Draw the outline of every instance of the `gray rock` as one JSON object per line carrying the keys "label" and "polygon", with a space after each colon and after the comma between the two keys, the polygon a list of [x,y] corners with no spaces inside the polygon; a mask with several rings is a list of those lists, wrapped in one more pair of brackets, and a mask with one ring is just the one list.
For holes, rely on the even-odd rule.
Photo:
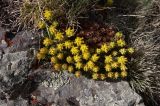
{"label": "gray rock", "polygon": [[0,66],[0,74],[3,78],[3,82],[7,84],[3,85],[6,87],[4,88],[5,90],[9,89],[14,86],[14,85],[20,83],[21,81],[22,83],[29,70],[28,69],[30,65],[30,61],[32,61],[28,58],[27,57],[27,51],[21,51],[23,52],[10,53],[4,54],[2,60],[0,62],[1,63]]}
{"label": "gray rock", "polygon": [[[0,27],[0,52],[4,51],[2,50],[7,47],[7,43],[5,41],[5,35],[4,37],[5,33],[5,30],[4,29]],[[0,54],[0,55],[1,56],[1,52]],[[2,58],[0,57],[0,59]]]}
{"label": "gray rock", "polygon": [[[21,104],[25,104],[22,102],[26,102],[23,100],[21,100],[21,102],[14,101],[14,103],[18,103],[19,104],[10,105],[8,104],[12,104],[13,101],[8,100],[12,94],[13,97],[11,98],[15,98],[19,95],[21,95],[18,93],[22,92],[20,88],[24,85],[25,87],[26,85],[24,84],[27,79],[32,64],[35,54],[35,53],[33,50],[35,49],[35,45],[37,45],[39,44],[36,44],[37,40],[32,38],[35,35],[28,31],[29,32],[22,32],[18,33],[14,39],[13,38],[13,43],[11,47],[5,48],[4,47],[3,51],[4,52],[0,51],[0,93],[6,93],[3,98],[5,98],[1,101],[0,102],[0,106],[4,104],[4,100],[7,101],[7,106],[26,106],[24,105],[19,105]],[[17,92],[16,94],[14,93]],[[18,100],[20,100],[19,98]]]}
{"label": "gray rock", "polygon": [[6,53],[11,52],[9,53],[13,52],[11,53],[21,51],[25,51],[29,49],[34,48],[32,49],[38,48],[39,44],[38,40],[37,39],[38,36],[34,36],[36,35],[29,31],[24,31],[17,33],[15,37],[12,41],[12,46],[6,49],[5,51]]}
{"label": "gray rock", "polygon": [[8,102],[7,105],[8,106],[28,106],[29,105],[27,100],[25,100],[20,97],[18,98],[17,99],[13,101],[13,100]]}
{"label": "gray rock", "polygon": [[[130,88],[129,84],[126,81],[114,82],[96,81],[84,78],[83,77],[78,79],[74,77],[69,75],[64,78],[64,74],[67,75],[65,74],[67,73],[63,73],[61,77],[57,78],[60,82],[58,83],[60,83],[64,82],[62,86],[57,87],[48,85],[48,87],[47,87],[43,85],[47,85],[43,83],[41,86],[39,86],[37,90],[33,92],[33,95],[37,97],[37,98],[39,102],[44,104],[51,103],[57,106],[144,106],[142,98]],[[53,81],[54,84],[56,82],[54,78]],[[66,82],[66,79],[70,80],[68,81],[70,82]],[[55,74],[56,73],[52,74],[55,75]],[[44,82],[47,83],[47,82],[48,81]]]}

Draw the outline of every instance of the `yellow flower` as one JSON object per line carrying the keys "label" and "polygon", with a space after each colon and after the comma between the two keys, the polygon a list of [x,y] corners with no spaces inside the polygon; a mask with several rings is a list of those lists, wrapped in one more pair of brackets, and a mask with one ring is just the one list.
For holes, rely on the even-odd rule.
{"label": "yellow flower", "polygon": [[88,65],[85,65],[83,69],[83,70],[87,72],[88,70],[89,72],[89,68]]}
{"label": "yellow flower", "polygon": [[127,71],[123,71],[122,70],[121,75],[122,78],[127,77]]}
{"label": "yellow flower", "polygon": [[63,64],[62,67],[63,70],[67,70],[68,69],[68,65],[67,64]]}
{"label": "yellow flower", "polygon": [[113,51],[112,54],[113,56],[117,56],[118,52],[117,51]]}
{"label": "yellow flower", "polygon": [[106,2],[107,6],[112,6],[113,2],[113,0],[107,0],[107,4]]}
{"label": "yellow flower", "polygon": [[109,44],[109,48],[114,48],[115,46],[115,42],[110,42]]}
{"label": "yellow flower", "polygon": [[114,73],[114,77],[116,80],[119,76],[119,73],[117,72]]}
{"label": "yellow flower", "polygon": [[75,74],[75,75],[78,79],[81,75],[81,72],[80,71],[76,71]]}
{"label": "yellow flower", "polygon": [[70,37],[74,36],[74,29],[71,29],[69,26],[68,30],[67,28],[65,32],[68,37]]}
{"label": "yellow flower", "polygon": [[47,54],[48,53],[48,49],[44,47],[40,49],[40,53],[43,54]]}
{"label": "yellow flower", "polygon": [[92,79],[97,80],[98,79],[98,75],[99,74],[95,73],[93,74],[92,75]]}
{"label": "yellow flower", "polygon": [[57,57],[53,56],[52,58],[51,56],[51,62],[53,63],[57,63],[58,61]]}
{"label": "yellow flower", "polygon": [[71,50],[70,50],[73,55],[75,55],[79,53],[79,51],[78,47],[72,47]]}
{"label": "yellow flower", "polygon": [[43,45],[45,46],[49,46],[52,45],[53,41],[49,38],[45,38],[43,41]]}
{"label": "yellow flower", "polygon": [[68,66],[68,70],[71,74],[74,70],[74,67],[72,66]]}
{"label": "yellow flower", "polygon": [[103,44],[102,46],[101,44],[101,51],[105,52],[106,54],[109,50],[109,46],[108,48],[107,44]]}
{"label": "yellow flower", "polygon": [[88,68],[92,69],[95,65],[92,61],[88,61],[87,64]]}
{"label": "yellow flower", "polygon": [[113,72],[109,72],[108,75],[109,78],[113,78]]}
{"label": "yellow flower", "polygon": [[80,62],[77,62],[75,65],[77,69],[81,69],[83,66],[84,65]]}
{"label": "yellow flower", "polygon": [[53,21],[52,26],[54,26],[56,28],[58,26],[58,22],[57,21]]}
{"label": "yellow flower", "polygon": [[45,55],[40,53],[37,53],[37,59],[40,60],[45,58]]}
{"label": "yellow flower", "polygon": [[126,71],[127,69],[128,68],[124,65],[121,65],[120,68],[122,71]]}
{"label": "yellow flower", "polygon": [[75,62],[80,62],[82,60],[81,57],[82,56],[76,55],[73,57]]}
{"label": "yellow flower", "polygon": [[61,69],[61,64],[54,64],[54,69],[58,71]]}
{"label": "yellow flower", "polygon": [[58,30],[54,27],[56,26],[51,25],[49,28],[49,31],[51,35],[54,35],[57,31]]}
{"label": "yellow flower", "polygon": [[85,52],[82,54],[83,58],[83,59],[88,60],[90,57],[90,53],[89,52]]}
{"label": "yellow flower", "polygon": [[115,69],[118,68],[118,63],[116,62],[112,62],[111,65],[111,67]]}
{"label": "yellow flower", "polygon": [[120,63],[122,65],[126,64],[127,60],[127,58],[123,56],[121,56],[117,58],[118,63]]}
{"label": "yellow flower", "polygon": [[72,47],[73,43],[70,41],[65,41],[64,45],[66,49],[70,49]]}
{"label": "yellow flower", "polygon": [[91,59],[93,62],[97,62],[97,61],[99,58],[100,57],[96,55],[98,54],[94,54],[91,58]]}
{"label": "yellow flower", "polygon": [[58,41],[62,41],[64,38],[63,34],[61,32],[57,32],[55,35],[55,39],[60,40]]}
{"label": "yellow flower", "polygon": [[49,21],[50,20],[52,19],[53,15],[52,11],[48,10],[45,10],[43,16],[44,14],[44,18]]}
{"label": "yellow flower", "polygon": [[97,54],[100,54],[101,53],[101,49],[97,48],[96,51]]}
{"label": "yellow flower", "polygon": [[134,53],[134,49],[132,48],[128,48],[127,51],[128,49],[128,53],[133,54]]}
{"label": "yellow flower", "polygon": [[83,53],[88,51],[88,46],[86,44],[82,44],[80,48],[80,49]]}
{"label": "yellow flower", "polygon": [[62,51],[64,47],[65,46],[61,43],[60,43],[58,44],[57,45],[57,50]]}
{"label": "yellow flower", "polygon": [[105,67],[104,67],[107,72],[110,72],[111,70],[112,69],[110,64],[106,64]]}
{"label": "yellow flower", "polygon": [[66,60],[68,63],[72,63],[73,62],[73,58],[70,56],[69,55],[66,59]]}
{"label": "yellow flower", "polygon": [[117,45],[120,47],[124,47],[126,44],[124,40],[121,39],[117,41]]}
{"label": "yellow flower", "polygon": [[45,28],[45,22],[43,21],[39,21],[38,24],[38,28],[41,29]]}
{"label": "yellow flower", "polygon": [[126,49],[123,48],[118,51],[123,55],[127,54],[126,53]]}
{"label": "yellow flower", "polygon": [[101,80],[105,80],[106,78],[105,74],[100,74],[100,78]]}
{"label": "yellow flower", "polygon": [[98,66],[94,66],[96,67],[93,67],[92,71],[93,69],[93,73],[94,71],[95,73],[99,71],[99,67]]}
{"label": "yellow flower", "polygon": [[62,60],[64,56],[63,53],[58,53],[57,56],[58,59]]}
{"label": "yellow flower", "polygon": [[83,43],[84,43],[83,38],[79,37],[76,37],[75,42],[76,45],[79,46]]}
{"label": "yellow flower", "polygon": [[55,48],[51,47],[49,50],[49,54],[51,55],[55,55],[57,51],[56,50]]}
{"label": "yellow flower", "polygon": [[113,60],[111,55],[107,56],[105,56],[105,63],[111,63]]}
{"label": "yellow flower", "polygon": [[122,32],[117,32],[115,35],[115,37],[120,38],[122,38],[123,35]]}

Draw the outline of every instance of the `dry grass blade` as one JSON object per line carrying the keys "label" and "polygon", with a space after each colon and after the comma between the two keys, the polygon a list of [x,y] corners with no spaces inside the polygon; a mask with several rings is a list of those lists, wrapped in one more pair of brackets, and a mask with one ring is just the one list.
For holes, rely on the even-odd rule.
{"label": "dry grass blade", "polygon": [[[157,88],[160,88],[160,77],[159,79],[160,73],[160,63],[158,59],[160,58],[160,35],[159,37],[160,28],[156,25],[159,25],[160,23],[160,16],[157,14],[160,14],[160,4],[159,0],[151,0],[149,6],[146,6],[140,11],[136,13],[139,14],[146,16],[146,17],[139,20],[139,24],[137,30],[134,30],[136,31],[132,33],[131,38],[131,43],[134,48],[139,52],[131,62],[130,79],[131,77],[130,82],[131,86],[144,97],[144,101],[150,105],[158,106],[159,103],[160,105],[160,89]],[[136,67],[135,65],[136,63]]]}

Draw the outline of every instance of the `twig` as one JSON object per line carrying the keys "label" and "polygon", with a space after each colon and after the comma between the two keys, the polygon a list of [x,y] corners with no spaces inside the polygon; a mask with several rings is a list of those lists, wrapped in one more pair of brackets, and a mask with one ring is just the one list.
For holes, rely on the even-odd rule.
{"label": "twig", "polygon": [[104,7],[102,8],[92,10],[95,11],[101,11],[109,9],[115,9],[117,7]]}
{"label": "twig", "polygon": [[147,16],[139,15],[118,15],[118,17],[136,17],[141,18],[145,18]]}

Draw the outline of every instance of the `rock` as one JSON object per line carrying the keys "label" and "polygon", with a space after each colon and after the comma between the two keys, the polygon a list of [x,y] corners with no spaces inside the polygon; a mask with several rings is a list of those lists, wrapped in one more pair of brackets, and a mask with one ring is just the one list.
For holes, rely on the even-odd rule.
{"label": "rock", "polygon": [[6,50],[4,51],[7,52],[11,52],[26,51],[27,49],[34,48],[38,48],[39,44],[38,40],[37,39],[38,36],[34,36],[36,35],[29,31],[23,31],[18,33],[17,33],[13,40],[12,39],[12,43],[11,47],[10,47]]}
{"label": "rock", "polygon": [[3,49],[4,49],[8,46],[7,45],[5,41],[5,35],[4,37],[5,33],[5,30],[4,29],[0,27],[0,50],[2,53]]}
{"label": "rock", "polygon": [[0,41],[4,39],[5,30],[1,27],[0,28]]}
{"label": "rock", "polygon": [[[35,90],[32,94],[37,97],[37,100],[42,104],[49,104],[47,103],[53,104],[56,106],[144,106],[142,98],[130,88],[129,84],[126,81],[114,82],[96,81],[84,78],[83,77],[78,79],[72,76],[66,76],[66,73],[64,73],[56,79],[63,85],[57,87],[48,85],[49,87],[43,86],[47,84],[42,83],[44,84],[40,85],[37,90]],[[52,74],[53,80],[51,84],[55,85],[55,82],[57,82],[54,76],[56,76],[55,73],[52,73]],[[68,80],[68,81],[65,80],[69,79]],[[44,82],[47,83],[47,82],[48,81]],[[65,74],[65,78],[64,76]]]}
{"label": "rock", "polygon": [[[28,31],[29,32],[21,32],[17,34],[15,38],[13,38],[13,43],[11,47],[6,47],[8,48],[3,49],[3,51],[0,51],[0,93],[5,93],[7,94],[3,96],[4,100],[0,101],[0,105],[3,105],[5,100],[6,102],[7,100],[7,104],[10,103],[12,104],[10,100],[7,99],[15,99],[21,95],[26,89],[26,85],[31,83],[31,81],[28,81],[28,75],[31,70],[31,66],[35,55],[35,53],[33,50],[35,49],[35,45],[37,45],[39,44],[36,44],[37,40],[35,39],[34,38],[32,33]],[[15,106],[25,106],[23,102],[25,102],[22,100],[21,102],[13,101]],[[15,103],[18,103],[23,105],[15,105]],[[12,105],[6,105],[9,106],[14,106]],[[21,89],[23,88],[24,90]],[[17,100],[19,100],[18,98]]]}
{"label": "rock", "polygon": [[22,52],[10,53],[4,54],[2,59],[0,63],[1,63],[0,66],[0,74],[3,78],[3,82],[6,82],[6,85],[4,86],[8,87],[3,89],[9,89],[15,85],[16,84],[21,83],[19,82],[23,81],[29,70],[28,67],[29,69],[30,61],[32,61],[28,58],[27,57],[27,52],[23,51]]}
{"label": "rock", "polygon": [[[29,48],[31,47],[30,44],[35,45],[31,42],[34,42],[34,40],[31,40],[31,39],[33,35],[32,33],[26,32],[22,34],[22,31],[20,34],[16,35],[17,36],[13,39],[13,43],[14,42],[12,46],[5,49],[3,55],[1,52],[0,69],[0,74],[3,78],[3,82],[6,82],[7,89],[11,89],[9,88],[12,87],[16,84],[23,82],[23,78],[24,80],[27,75],[28,75],[31,64],[33,60],[34,54],[30,53],[33,51]],[[19,36],[22,35],[24,36]]]}
{"label": "rock", "polygon": [[25,100],[21,98],[17,98],[17,100],[13,101],[13,100],[8,102],[7,105],[8,106],[28,106],[29,105],[27,100]]}

